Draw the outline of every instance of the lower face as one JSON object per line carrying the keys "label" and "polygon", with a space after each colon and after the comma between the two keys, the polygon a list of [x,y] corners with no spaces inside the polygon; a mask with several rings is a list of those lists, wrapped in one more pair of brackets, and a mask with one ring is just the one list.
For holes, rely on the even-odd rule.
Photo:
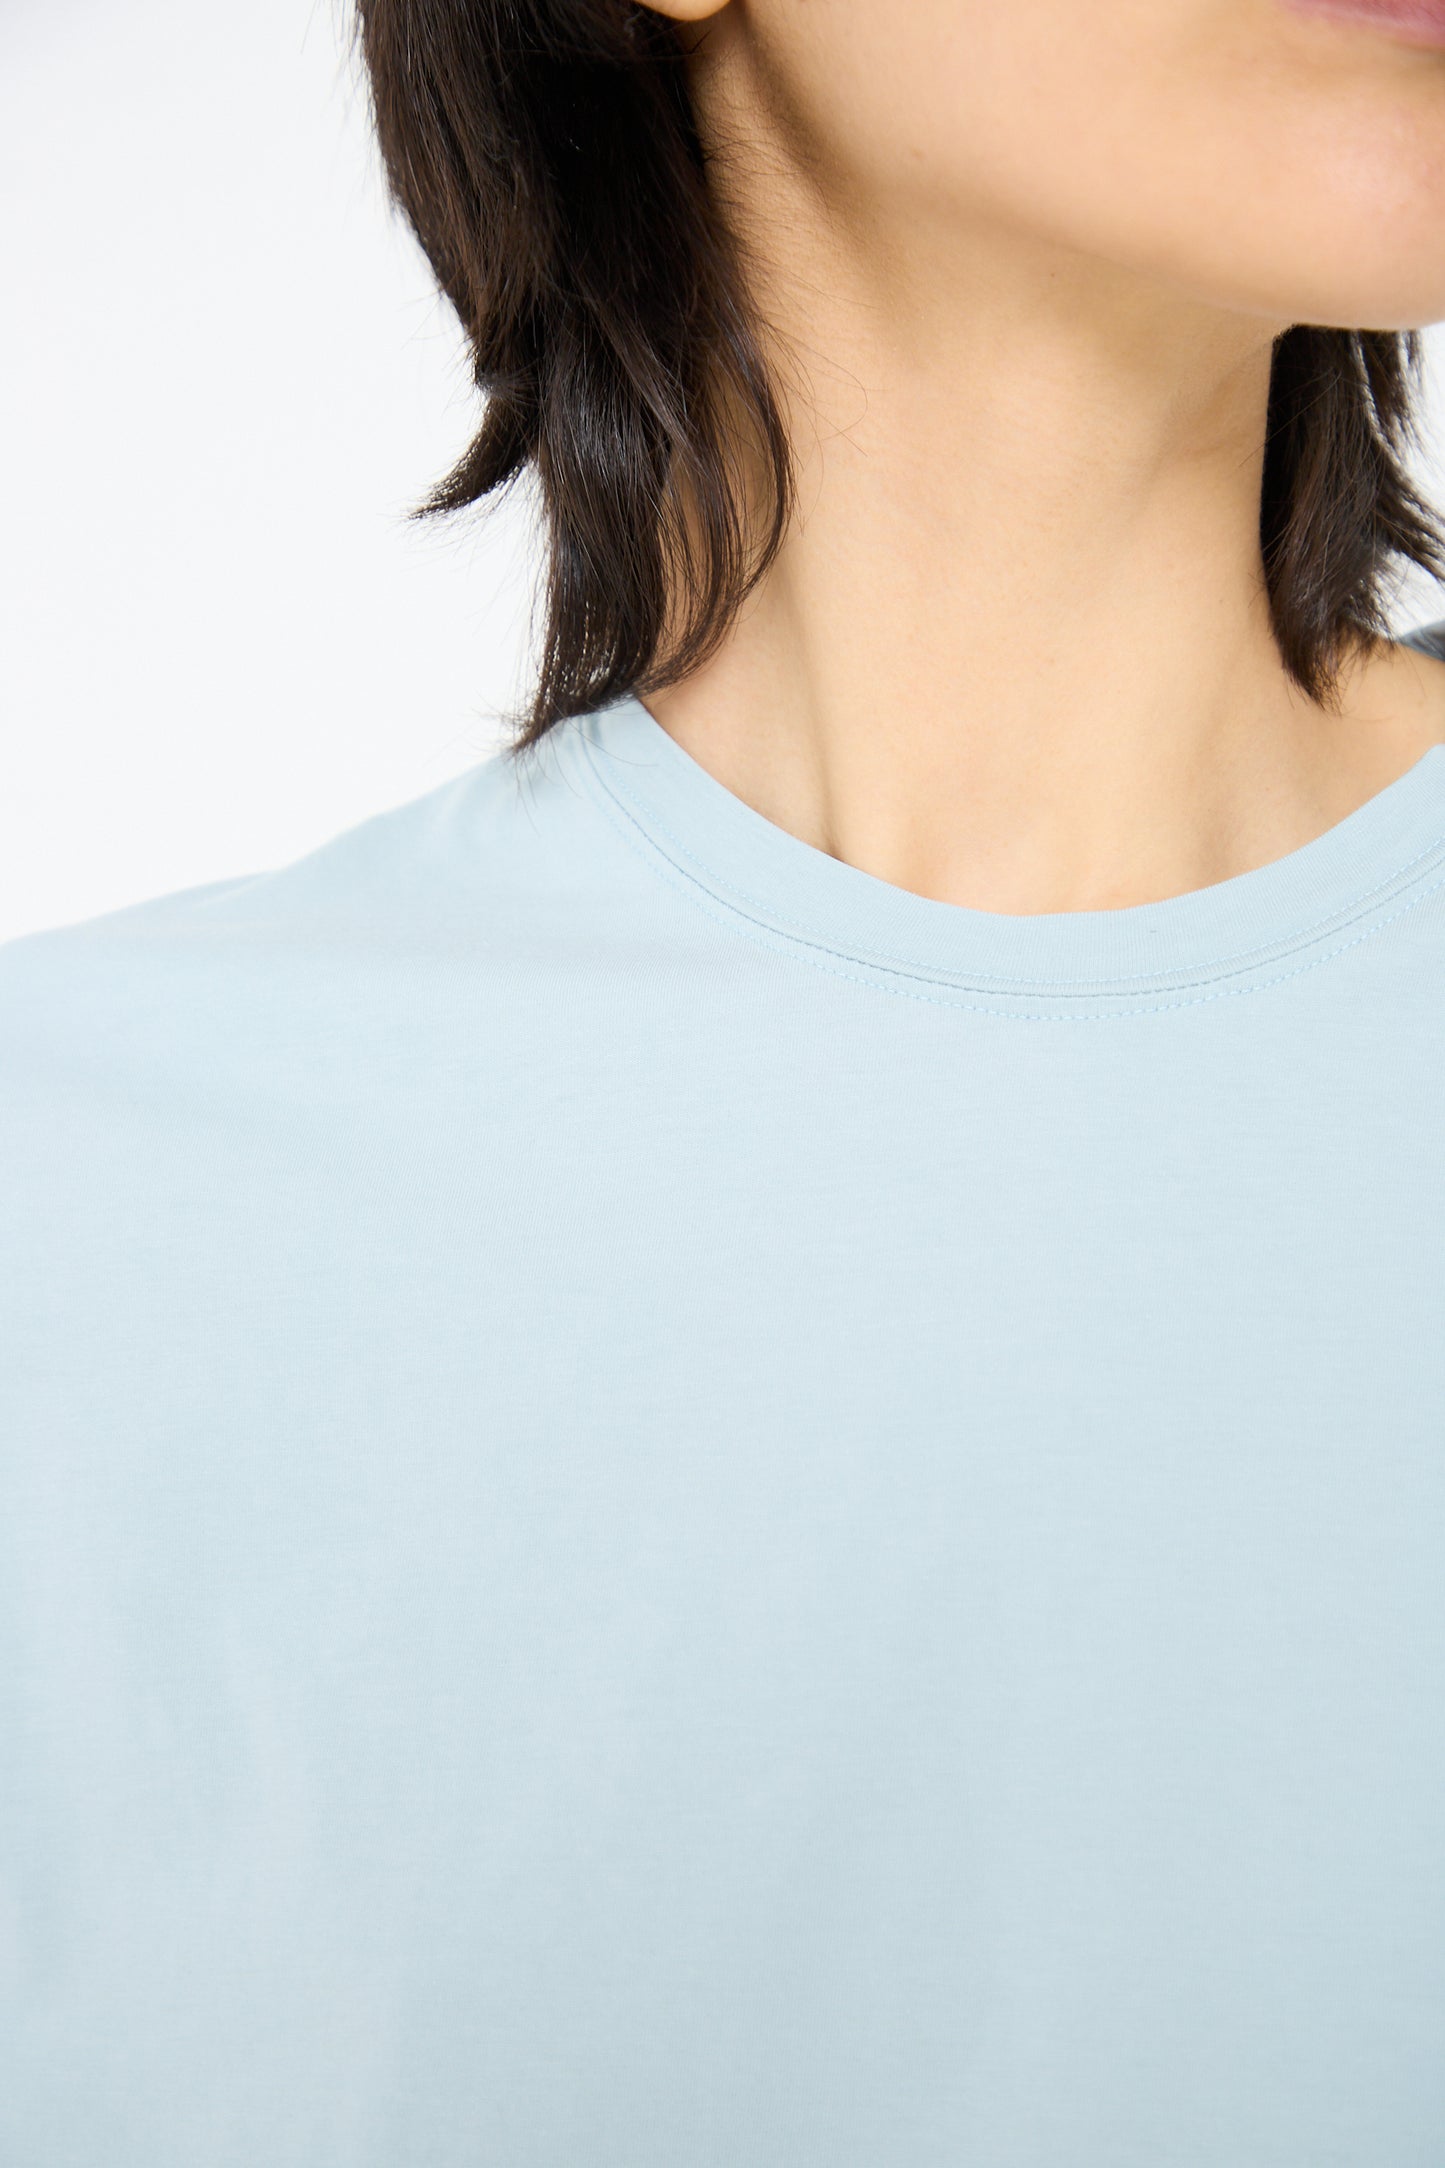
{"label": "lower face", "polygon": [[820,173],[875,204],[959,219],[1003,220],[1052,242],[1175,282],[1206,302],[1282,321],[1392,330],[1445,320],[1445,0],[1065,0],[808,0],[743,0],[747,28],[770,88]]}

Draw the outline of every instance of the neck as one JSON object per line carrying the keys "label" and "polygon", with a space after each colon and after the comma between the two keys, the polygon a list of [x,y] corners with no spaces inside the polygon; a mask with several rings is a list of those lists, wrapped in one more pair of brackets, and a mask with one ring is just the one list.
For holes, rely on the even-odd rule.
{"label": "neck", "polygon": [[1012,913],[1114,908],[1203,887],[1283,855],[1339,821],[1445,737],[1445,668],[1389,643],[1347,659],[1335,710],[1316,705],[1288,678],[1271,633],[1259,538],[1259,503],[1272,340],[1284,325],[1211,307],[1183,291],[953,208],[934,225],[916,202],[857,215],[783,125],[770,129],[765,85],[739,95],[740,57],[724,55],[703,99],[727,106],[728,194],[749,246],[757,297],[772,337],[799,470],[798,516],[780,554],[720,651],[687,681],[648,697],[659,723],[706,769],[769,820],[864,871],[936,899]]}

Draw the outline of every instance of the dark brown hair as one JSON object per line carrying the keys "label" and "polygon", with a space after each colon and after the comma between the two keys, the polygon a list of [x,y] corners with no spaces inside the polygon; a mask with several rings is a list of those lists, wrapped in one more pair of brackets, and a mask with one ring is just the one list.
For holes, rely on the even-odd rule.
{"label": "dark brown hair", "polygon": [[[388,182],[464,327],[485,409],[473,443],[416,514],[457,512],[534,473],[549,545],[539,675],[515,743],[532,744],[560,719],[684,677],[715,648],[778,548],[793,512],[790,446],[747,299],[740,255],[711,188],[686,86],[684,54],[669,23],[631,0],[356,0],[357,25]],[[1310,697],[1328,704],[1348,646],[1385,635],[1388,575],[1405,560],[1445,578],[1445,532],[1407,474],[1423,349],[1418,334],[1294,326],[1275,341],[1259,530],[1274,630],[1284,665]]]}

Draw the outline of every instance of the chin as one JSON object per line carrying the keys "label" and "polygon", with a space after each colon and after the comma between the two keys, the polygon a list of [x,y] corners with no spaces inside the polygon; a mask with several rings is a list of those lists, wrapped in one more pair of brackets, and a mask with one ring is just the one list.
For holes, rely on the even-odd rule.
{"label": "chin", "polygon": [[1382,238],[1378,224],[1363,213],[1320,220],[1317,212],[1261,229],[1265,221],[1217,223],[1209,231],[1192,231],[1132,257],[1137,267],[1190,291],[1205,305],[1274,321],[1281,327],[1300,322],[1329,328],[1409,331],[1445,321],[1445,205],[1414,231],[1397,228]]}

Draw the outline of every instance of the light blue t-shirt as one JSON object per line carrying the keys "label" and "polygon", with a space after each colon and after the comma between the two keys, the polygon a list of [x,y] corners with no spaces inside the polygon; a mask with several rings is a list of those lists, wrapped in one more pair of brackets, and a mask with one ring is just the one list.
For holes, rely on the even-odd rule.
{"label": "light blue t-shirt", "polygon": [[1330,832],[1284,859],[1209,889],[1121,911],[1011,918],[923,899],[834,860],[756,816],[629,701],[559,729],[520,767],[504,754],[285,868],[161,898],[0,952],[0,2160],[6,2168],[1440,2168],[1445,2159],[1445,744]]}

